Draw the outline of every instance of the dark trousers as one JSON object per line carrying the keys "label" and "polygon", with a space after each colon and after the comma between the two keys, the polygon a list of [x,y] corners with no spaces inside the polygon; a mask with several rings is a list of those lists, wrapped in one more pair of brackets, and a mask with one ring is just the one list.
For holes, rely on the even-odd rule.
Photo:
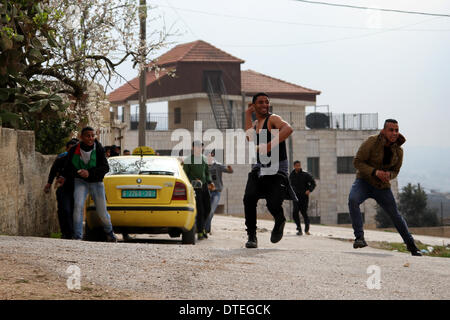
{"label": "dark trousers", "polygon": [[309,197],[305,196],[299,197],[301,196],[297,195],[299,202],[294,201],[293,204],[293,218],[297,226],[297,230],[302,231],[300,222],[299,211],[300,211],[304,221],[305,227],[305,233],[309,231],[310,223],[310,221],[307,213],[309,202]]}
{"label": "dark trousers", "polygon": [[56,192],[58,212],[58,218],[63,240],[64,239],[71,239],[73,234],[73,218],[74,202],[73,189],[63,188],[65,187],[59,187]]}
{"label": "dark trousers", "polygon": [[196,217],[196,222],[197,232],[203,232],[205,228],[206,220],[209,214],[211,209],[210,198],[210,194],[206,183],[204,183],[201,188],[195,189],[196,203],[197,214]]}
{"label": "dark trousers", "polygon": [[374,199],[384,210],[390,217],[400,235],[407,246],[414,246],[414,240],[409,231],[405,221],[398,211],[395,199],[390,188],[386,189],[378,189],[362,179],[356,179],[352,186],[349,196],[349,202],[348,202],[351,219],[355,237],[358,238],[364,236],[362,216],[359,205],[369,198]]}
{"label": "dark trousers", "polygon": [[257,201],[262,198],[266,199],[267,207],[269,211],[276,221],[281,221],[285,220],[284,214],[282,206],[283,200],[286,193],[286,186],[282,183],[284,178],[280,175],[271,175],[258,177],[257,171],[253,171],[248,174],[248,179],[243,200],[245,213],[245,226],[246,224],[248,234],[255,233],[257,228]]}

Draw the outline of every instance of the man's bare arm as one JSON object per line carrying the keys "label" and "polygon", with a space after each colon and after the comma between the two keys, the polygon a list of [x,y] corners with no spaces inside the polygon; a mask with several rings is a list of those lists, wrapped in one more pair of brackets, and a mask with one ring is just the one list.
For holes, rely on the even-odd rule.
{"label": "man's bare arm", "polygon": [[278,144],[284,141],[292,134],[293,130],[289,123],[285,121],[279,116],[274,114],[269,118],[269,122],[268,125],[272,129],[277,129],[278,131],[278,135],[274,132],[272,140],[268,143],[268,149],[270,152],[270,149],[274,147]]}

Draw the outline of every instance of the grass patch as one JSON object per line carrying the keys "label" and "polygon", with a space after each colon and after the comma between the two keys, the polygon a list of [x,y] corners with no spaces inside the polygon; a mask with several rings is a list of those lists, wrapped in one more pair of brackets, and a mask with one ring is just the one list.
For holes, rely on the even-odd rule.
{"label": "grass patch", "polygon": [[[436,246],[438,245],[433,246],[421,243],[420,241],[416,241],[416,244],[419,250],[427,250],[427,252],[422,252],[422,254],[426,256],[450,258],[450,247],[444,246]],[[369,241],[368,244],[369,246],[374,248],[388,250],[392,251],[396,250],[399,252],[409,253],[404,243],[397,243]],[[433,247],[433,251],[429,252],[428,247]]]}
{"label": "grass patch", "polygon": [[50,235],[50,238],[61,239],[62,235],[62,233],[58,232],[54,233],[56,232],[52,232]]}
{"label": "grass patch", "polygon": [[[450,246],[443,246],[423,244],[423,243],[419,241],[415,241],[416,245],[420,251],[424,249],[428,251],[421,254],[425,256],[437,257],[450,258]],[[404,243],[391,242],[381,241],[367,241],[368,246],[373,248],[387,250],[391,251],[398,250],[396,251],[410,254],[406,247]],[[332,237],[328,239],[330,239],[353,243],[353,239],[347,239]],[[430,252],[427,247],[433,247],[433,250]]]}

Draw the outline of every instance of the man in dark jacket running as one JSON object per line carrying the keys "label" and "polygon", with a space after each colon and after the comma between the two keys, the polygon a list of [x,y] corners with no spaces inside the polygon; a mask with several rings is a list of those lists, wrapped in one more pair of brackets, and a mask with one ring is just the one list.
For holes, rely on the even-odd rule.
{"label": "man in dark jacket running", "polygon": [[107,210],[105,192],[103,181],[104,176],[109,170],[109,166],[106,158],[104,149],[100,143],[95,138],[95,130],[91,127],[84,127],[81,132],[81,142],[75,146],[69,151],[63,172],[59,179],[61,184],[64,184],[65,178],[74,177],[74,204],[73,223],[74,231],[73,238],[77,240],[81,240],[83,236],[83,210],[85,201],[88,194],[92,196],[96,209],[96,213],[103,227],[108,242],[118,242],[113,232],[110,216]]}
{"label": "man in dark jacket running", "polygon": [[395,179],[399,172],[402,164],[403,156],[403,150],[401,147],[406,140],[399,132],[398,122],[393,119],[387,119],[380,134],[371,136],[365,141],[361,145],[354,159],[353,164],[357,170],[356,179],[351,188],[348,202],[350,215],[354,232],[356,238],[353,245],[355,249],[367,246],[364,236],[362,216],[359,205],[369,198],[373,198],[390,217],[406,245],[408,250],[415,256],[421,256],[420,252],[416,246],[405,221],[398,211],[395,199],[391,190],[390,180]]}
{"label": "man in dark jacket running", "polygon": [[290,182],[295,192],[299,202],[294,201],[293,212],[293,217],[298,229],[297,235],[303,235],[300,222],[299,211],[300,211],[303,217],[305,226],[305,234],[310,235],[309,231],[310,223],[309,218],[307,213],[309,202],[309,194],[315,189],[316,185],[314,178],[307,172],[303,171],[301,166],[301,162],[297,160],[294,163],[294,169],[289,176]]}
{"label": "man in dark jacket running", "polygon": [[[58,219],[62,236],[62,239],[72,239],[73,231],[73,217],[74,199],[73,201],[74,184],[73,180],[69,180],[62,186],[58,186],[56,193],[58,209]],[[63,170],[68,153],[71,148],[78,143],[79,139],[71,139],[66,145],[66,152],[58,155],[53,164],[50,170],[48,181],[44,188],[44,192],[48,194],[54,179],[59,177]]]}

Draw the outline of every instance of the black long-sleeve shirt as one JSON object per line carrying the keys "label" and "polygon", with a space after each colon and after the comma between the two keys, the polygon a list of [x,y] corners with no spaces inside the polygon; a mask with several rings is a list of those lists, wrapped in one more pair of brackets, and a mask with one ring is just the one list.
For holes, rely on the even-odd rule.
{"label": "black long-sleeve shirt", "polygon": [[[58,178],[62,173],[64,169],[65,163],[66,163],[68,154],[67,153],[62,156],[57,157],[53,163],[48,177],[48,184],[52,184],[55,178]],[[70,177],[67,178],[63,186],[63,188],[67,189],[68,190],[73,190],[73,179]]]}
{"label": "black long-sleeve shirt", "polygon": [[290,173],[289,179],[294,190],[296,194],[299,198],[303,198],[308,197],[305,193],[308,189],[311,192],[315,189],[316,185],[316,183],[314,179],[309,173],[304,171],[301,168],[298,173],[294,170]]}

